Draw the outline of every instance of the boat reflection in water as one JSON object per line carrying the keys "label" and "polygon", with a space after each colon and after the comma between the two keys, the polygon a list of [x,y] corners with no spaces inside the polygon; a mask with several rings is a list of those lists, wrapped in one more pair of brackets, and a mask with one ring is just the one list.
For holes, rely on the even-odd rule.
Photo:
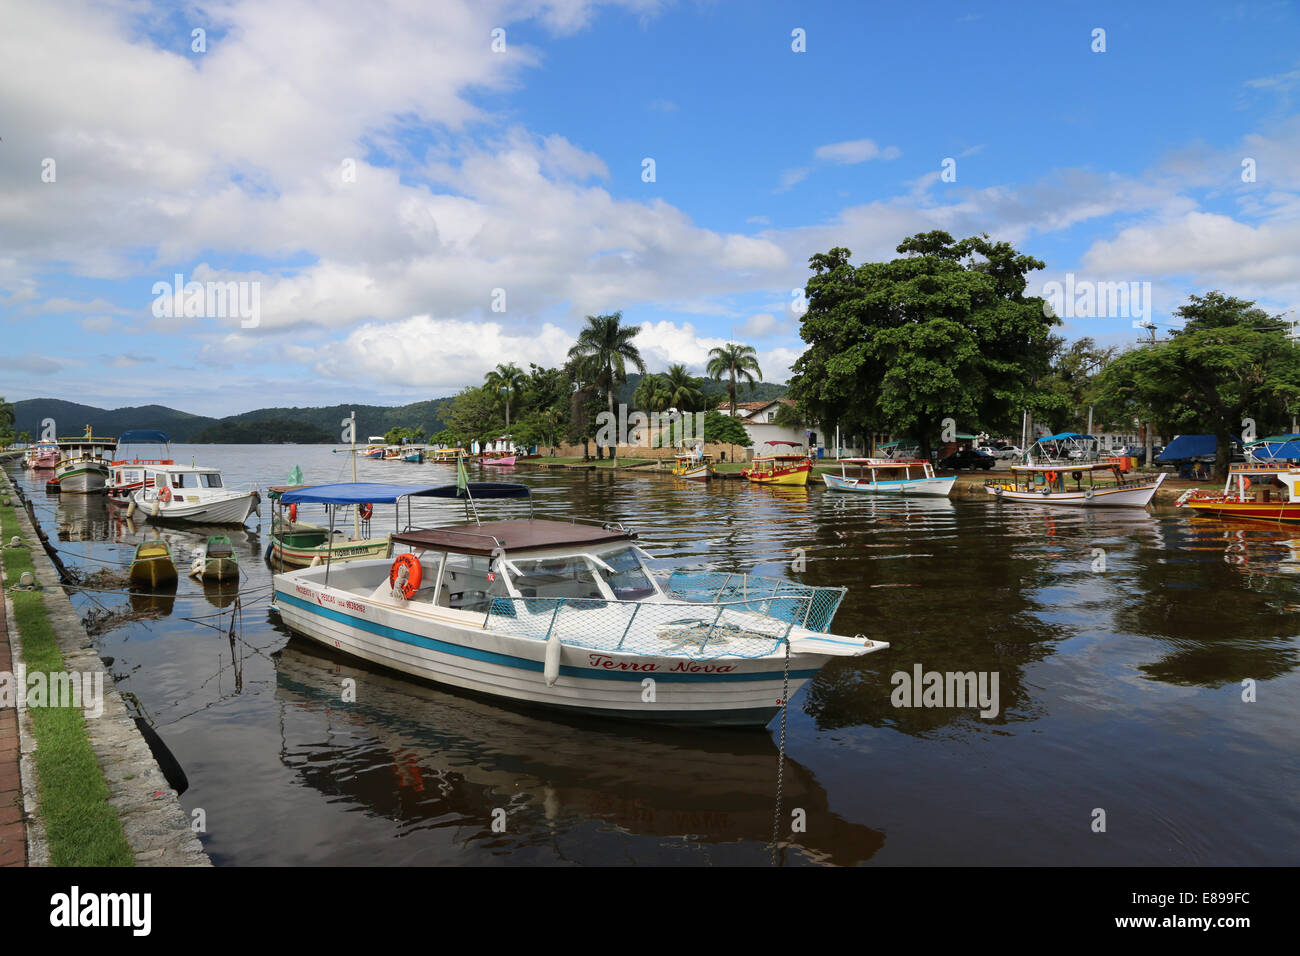
{"label": "boat reflection in water", "polygon": [[[276,655],[276,699],[284,704],[281,760],[310,786],[333,798],[351,800],[374,814],[400,822],[399,836],[431,826],[460,828],[492,854],[509,855],[565,835],[565,843],[601,840],[601,830],[590,831],[592,821],[619,829],[611,844],[611,861],[624,861],[627,835],[657,838],[669,861],[685,847],[703,850],[714,858],[722,845],[733,845],[737,862],[767,862],[774,810],[778,751],[769,735],[701,729],[685,731],[555,716],[540,717],[497,700],[489,702],[362,667],[295,637]],[[788,828],[794,807],[806,812],[807,831],[792,835],[783,850],[785,861],[850,865],[870,859],[884,844],[883,833],[839,817],[828,809],[827,794],[806,767],[786,758],[782,816]],[[506,832],[493,832],[493,814],[499,807],[507,810]],[[355,681],[355,702],[342,702],[346,679]]]}

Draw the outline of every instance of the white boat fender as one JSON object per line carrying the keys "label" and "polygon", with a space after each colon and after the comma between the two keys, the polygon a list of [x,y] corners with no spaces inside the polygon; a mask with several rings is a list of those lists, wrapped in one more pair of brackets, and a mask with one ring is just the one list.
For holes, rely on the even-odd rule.
{"label": "white boat fender", "polygon": [[996,496],[1001,496],[1004,490],[1002,486],[998,485],[993,487],[993,494]]}
{"label": "white boat fender", "polygon": [[1040,489],[1040,495],[1047,496],[1051,494],[1051,488],[1046,486]]}
{"label": "white boat fender", "polygon": [[1093,488],[1090,488],[1084,491],[1084,498],[1087,500],[1091,500],[1094,496],[1095,492]]}
{"label": "white boat fender", "polygon": [[313,557],[310,566],[317,567],[321,565],[322,561],[321,556],[318,554]]}
{"label": "white boat fender", "polygon": [[557,681],[560,674],[560,669],[562,645],[558,632],[552,630],[546,649],[544,667],[544,676],[548,687],[553,686]]}
{"label": "white boat fender", "polygon": [[161,507],[161,501],[159,498],[155,498],[151,512],[151,516],[156,517],[159,515]]}
{"label": "white boat fender", "polygon": [[137,509],[137,503],[132,499],[126,511],[126,517],[129,519],[133,517]]}

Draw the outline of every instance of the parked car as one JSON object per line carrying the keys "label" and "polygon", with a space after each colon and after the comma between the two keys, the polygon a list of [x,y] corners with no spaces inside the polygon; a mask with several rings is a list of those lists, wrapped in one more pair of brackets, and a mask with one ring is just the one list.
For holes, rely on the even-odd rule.
{"label": "parked car", "polygon": [[1004,460],[1018,460],[1024,458],[1024,453],[1019,447],[1012,445],[1002,445],[994,448],[991,453],[995,459]]}
{"label": "parked car", "polygon": [[963,449],[948,457],[941,459],[938,464],[940,469],[957,470],[964,468],[991,470],[995,464],[995,458],[990,454],[978,449]]}

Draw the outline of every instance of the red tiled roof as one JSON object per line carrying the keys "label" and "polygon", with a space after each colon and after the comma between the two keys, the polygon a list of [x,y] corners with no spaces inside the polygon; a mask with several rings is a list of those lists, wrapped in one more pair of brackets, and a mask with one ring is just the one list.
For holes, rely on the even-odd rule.
{"label": "red tiled roof", "polygon": [[[777,403],[792,406],[796,404],[793,400],[786,398],[778,398],[764,401],[737,402],[736,405],[737,410],[756,411]],[[725,400],[717,406],[718,410],[726,409],[730,410],[730,402]]]}

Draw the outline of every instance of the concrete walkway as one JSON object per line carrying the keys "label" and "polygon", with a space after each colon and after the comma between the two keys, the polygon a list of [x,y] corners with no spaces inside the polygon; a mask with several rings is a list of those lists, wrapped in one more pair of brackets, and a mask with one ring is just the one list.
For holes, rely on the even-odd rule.
{"label": "concrete walkway", "polygon": [[[23,820],[23,798],[19,770],[20,754],[17,709],[12,707],[0,708],[0,866],[25,866],[27,861],[26,848],[26,831]],[[0,673],[13,673],[13,660],[7,627],[5,603],[0,595]]]}

